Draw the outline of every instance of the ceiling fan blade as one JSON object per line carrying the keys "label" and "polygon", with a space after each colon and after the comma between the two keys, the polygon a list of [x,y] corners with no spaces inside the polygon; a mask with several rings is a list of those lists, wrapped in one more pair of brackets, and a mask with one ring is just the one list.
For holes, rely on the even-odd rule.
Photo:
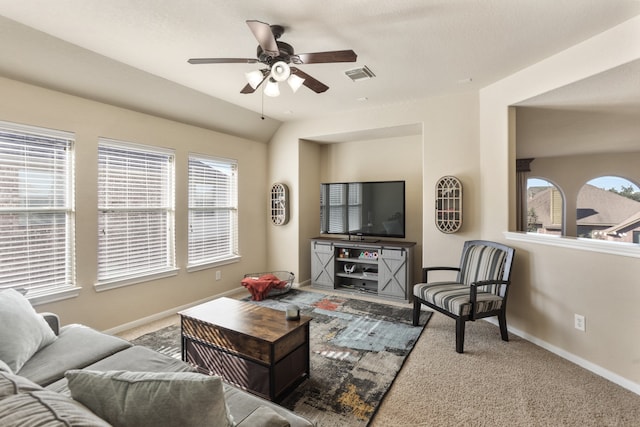
{"label": "ceiling fan blade", "polygon": [[254,58],[192,58],[187,61],[191,64],[214,64],[235,63],[256,63],[259,61]]}
{"label": "ceiling fan blade", "polygon": [[255,92],[262,84],[267,78],[268,76],[269,75],[265,73],[265,70],[262,70],[264,75],[265,75],[262,81],[257,85],[255,89],[249,84],[245,85],[241,91],[240,92],[240,93],[245,94],[250,94]]}
{"label": "ceiling fan blade", "polygon": [[260,21],[254,20],[247,20],[246,22],[259,44],[265,53],[271,56],[275,56],[279,55],[279,49],[275,38],[269,24]]}
{"label": "ceiling fan blade", "polygon": [[295,62],[298,63],[304,64],[323,63],[346,62],[355,62],[357,58],[357,54],[352,50],[341,50],[339,51],[333,51],[310,53],[305,53],[296,55],[300,62]]}
{"label": "ceiling fan blade", "polygon": [[240,92],[240,93],[245,94],[249,94],[254,93],[254,91],[258,88],[254,89],[250,84],[246,84]]}
{"label": "ceiling fan blade", "polygon": [[322,93],[328,90],[329,87],[307,74],[301,70],[295,67],[291,67],[291,73],[295,74],[300,77],[304,79],[303,85],[307,87],[313,91],[317,93]]}

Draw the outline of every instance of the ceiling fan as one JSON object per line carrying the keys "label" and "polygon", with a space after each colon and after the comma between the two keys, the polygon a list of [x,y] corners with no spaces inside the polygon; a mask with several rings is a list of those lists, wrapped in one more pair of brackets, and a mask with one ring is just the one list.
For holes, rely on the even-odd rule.
{"label": "ceiling fan", "polygon": [[259,44],[257,48],[257,58],[192,58],[187,61],[191,64],[257,63],[265,64],[266,68],[247,73],[248,84],[240,92],[245,94],[252,93],[266,80],[265,94],[276,97],[279,93],[277,82],[286,81],[295,92],[302,84],[317,93],[325,92],[329,87],[298,68],[288,64],[298,65],[320,63],[355,62],[358,57],[353,50],[345,50],[295,54],[293,46],[287,43],[278,40],[284,32],[284,27],[279,25],[272,25],[256,20],[247,20],[246,22]]}

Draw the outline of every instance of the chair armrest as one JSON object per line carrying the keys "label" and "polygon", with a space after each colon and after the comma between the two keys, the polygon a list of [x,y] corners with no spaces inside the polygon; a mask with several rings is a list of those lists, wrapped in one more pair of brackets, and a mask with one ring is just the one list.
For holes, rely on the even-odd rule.
{"label": "chair armrest", "polygon": [[477,281],[470,284],[471,287],[475,287],[489,285],[497,284],[500,285],[510,285],[510,280],[504,281],[506,280],[484,280],[480,281]]}
{"label": "chair armrest", "polygon": [[469,285],[470,287],[470,300],[472,304],[475,304],[477,292],[477,287],[481,286],[492,285],[501,285],[510,286],[510,280],[504,281],[506,280],[495,280],[489,279],[491,280],[485,280],[473,282]]}
{"label": "chair armrest", "polygon": [[43,316],[44,319],[52,329],[56,336],[59,335],[60,324],[60,320],[58,315],[54,313],[46,312],[42,312],[44,313],[38,313]]}
{"label": "chair armrest", "polygon": [[510,284],[510,280],[504,281],[506,280],[483,280],[481,281],[472,282],[469,286],[470,290],[471,316],[470,314],[471,319],[475,319],[475,315],[477,296],[477,290],[478,286],[493,285],[503,285],[508,287]]}
{"label": "chair armrest", "polygon": [[461,268],[457,267],[437,266],[433,267],[426,267],[422,269],[422,280],[424,283],[428,283],[428,273],[431,271],[454,271],[459,272]]}

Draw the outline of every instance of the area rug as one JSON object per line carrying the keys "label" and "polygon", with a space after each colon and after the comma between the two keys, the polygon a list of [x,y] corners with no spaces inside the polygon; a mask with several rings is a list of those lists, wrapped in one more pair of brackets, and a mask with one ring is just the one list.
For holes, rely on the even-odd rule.
{"label": "area rug", "polygon": [[[312,317],[310,328],[310,355],[311,375],[282,401],[281,405],[314,422],[320,427],[347,426],[367,426],[423,330],[430,317],[431,312],[422,312],[420,327],[412,327],[412,313],[410,308],[294,289],[285,294],[254,303],[284,311],[287,305],[294,304],[300,307],[301,314]],[[180,326],[171,326],[133,340],[134,344],[147,346],[180,359]]]}

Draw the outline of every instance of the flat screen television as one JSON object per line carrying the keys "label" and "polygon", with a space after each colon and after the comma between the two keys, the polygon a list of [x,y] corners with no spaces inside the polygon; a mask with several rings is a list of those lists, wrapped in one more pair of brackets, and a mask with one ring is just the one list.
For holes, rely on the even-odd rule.
{"label": "flat screen television", "polygon": [[376,182],[359,182],[325,183],[321,184],[320,210],[321,234],[338,234],[352,236],[362,236],[405,238],[405,181],[378,181]]}

